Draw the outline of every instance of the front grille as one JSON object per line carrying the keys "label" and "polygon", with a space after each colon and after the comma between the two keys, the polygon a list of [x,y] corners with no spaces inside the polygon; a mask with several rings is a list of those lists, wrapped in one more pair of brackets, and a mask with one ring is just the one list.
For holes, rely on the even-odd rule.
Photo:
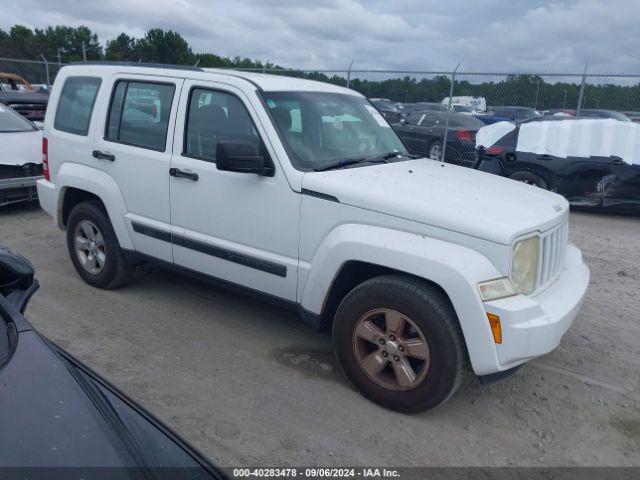
{"label": "front grille", "polygon": [[18,113],[22,115],[31,120],[43,120],[45,116],[46,112],[47,104],[37,104],[15,103],[9,103],[8,106]]}
{"label": "front grille", "polygon": [[567,217],[561,224],[548,231],[541,235],[541,251],[537,290],[545,287],[557,278],[564,265],[564,261],[567,243],[568,243],[569,221]]}

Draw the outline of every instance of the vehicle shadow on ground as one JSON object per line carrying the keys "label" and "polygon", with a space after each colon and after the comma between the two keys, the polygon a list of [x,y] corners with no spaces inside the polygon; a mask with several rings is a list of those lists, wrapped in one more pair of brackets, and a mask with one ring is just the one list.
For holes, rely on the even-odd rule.
{"label": "vehicle shadow on ground", "polygon": [[[263,330],[284,329],[288,331],[287,338],[291,341],[285,346],[270,348],[265,360],[274,362],[311,380],[319,380],[338,384],[343,388],[355,391],[340,369],[333,349],[330,332],[316,332],[304,325],[296,312],[255,297],[248,293],[241,292],[180,273],[155,266],[144,266],[136,275],[136,279],[127,289],[158,289],[170,288],[174,295],[181,297],[195,296],[204,303],[213,303],[225,310],[234,311],[233,320],[240,330]],[[463,403],[473,403],[481,393],[481,385],[468,366],[456,397],[463,397]],[[441,407],[436,411],[449,411],[448,404]],[[256,323],[256,312],[260,312],[259,318]],[[417,415],[429,416],[430,412]]]}
{"label": "vehicle shadow on ground", "polygon": [[14,203],[2,206],[0,206],[0,218],[4,216],[14,216],[35,212],[41,209],[39,203],[36,201],[32,202],[24,202]]}

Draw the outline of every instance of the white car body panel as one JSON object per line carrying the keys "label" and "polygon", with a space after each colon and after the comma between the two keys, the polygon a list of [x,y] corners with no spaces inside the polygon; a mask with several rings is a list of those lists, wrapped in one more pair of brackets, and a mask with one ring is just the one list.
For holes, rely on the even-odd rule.
{"label": "white car body panel", "polygon": [[[197,242],[203,251],[178,245],[173,247],[174,263],[207,274],[215,271],[217,277],[287,300],[295,301],[297,284],[298,244],[300,195],[292,190],[282,170],[278,167],[274,176],[269,177],[217,170],[215,163],[189,157],[182,153],[185,128],[184,123],[190,88],[208,88],[231,93],[248,102],[242,90],[230,84],[194,80],[185,82],[180,103],[180,120],[177,124],[174,151],[170,166],[198,174],[199,178],[196,182],[183,178],[171,177],[171,215],[173,232],[191,241]],[[206,252],[207,247],[226,249],[247,257],[248,265],[231,262]],[[261,260],[286,267],[284,273],[276,275],[256,268],[249,259]],[[258,117],[249,112],[261,137],[265,138],[266,134]],[[275,158],[278,154],[267,145],[271,157]]]}
{"label": "white car body panel", "polygon": [[[562,196],[493,175],[463,167],[420,159],[417,160],[370,166],[366,168],[348,169],[306,174],[303,181],[303,187],[338,197],[342,203],[380,212],[417,222],[509,245],[515,237],[532,231],[532,225],[543,231],[558,223],[568,210],[568,203]],[[509,202],[504,201],[505,196],[509,198]],[[537,205],[534,210],[530,205]]]}
{"label": "white car body panel", "polygon": [[0,132],[0,144],[2,148],[0,152],[0,165],[17,166],[21,166],[29,163],[38,164],[42,163],[42,130],[32,130],[34,131],[17,132],[13,133],[5,132]]}

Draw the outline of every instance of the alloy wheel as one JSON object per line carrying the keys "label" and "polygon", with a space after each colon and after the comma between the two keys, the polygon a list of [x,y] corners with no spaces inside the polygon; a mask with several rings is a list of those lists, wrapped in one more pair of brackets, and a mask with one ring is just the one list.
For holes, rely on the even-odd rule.
{"label": "alloy wheel", "polygon": [[383,308],[369,311],[358,320],[353,335],[353,348],[359,365],[368,377],[381,387],[394,391],[400,391],[409,390],[419,385],[426,376],[430,365],[430,352],[427,341],[418,326],[408,317],[394,310]]}
{"label": "alloy wheel", "polygon": [[106,262],[106,253],[103,236],[94,223],[88,220],[82,220],[76,227],[74,234],[74,243],[76,255],[82,266],[86,271],[94,275],[99,274],[103,269]]}

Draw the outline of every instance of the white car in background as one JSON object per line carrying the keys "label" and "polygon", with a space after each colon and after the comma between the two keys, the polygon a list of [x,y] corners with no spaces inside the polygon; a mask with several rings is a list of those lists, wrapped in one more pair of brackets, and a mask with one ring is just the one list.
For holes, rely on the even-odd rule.
{"label": "white car in background", "polygon": [[0,206],[23,201],[32,201],[37,199],[36,181],[42,177],[42,130],[32,123],[5,105],[0,104]]}
{"label": "white car in background", "polygon": [[[451,98],[451,105],[454,111],[465,114],[475,114],[487,111],[487,105],[485,97],[463,96],[455,96]],[[449,104],[449,97],[445,97],[441,103],[447,105]]]}

